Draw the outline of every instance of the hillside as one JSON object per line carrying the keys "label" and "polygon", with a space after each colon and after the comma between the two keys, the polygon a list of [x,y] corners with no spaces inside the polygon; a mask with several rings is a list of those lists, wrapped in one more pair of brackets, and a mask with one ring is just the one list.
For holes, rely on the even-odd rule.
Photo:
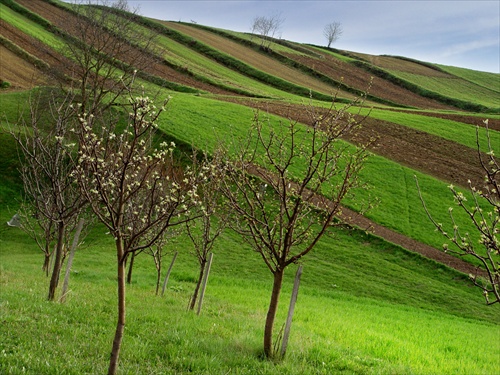
{"label": "hillside", "polygon": [[[479,263],[471,257],[458,257],[441,251],[443,240],[423,211],[414,182],[415,175],[438,221],[449,223],[448,208],[455,203],[447,187],[451,184],[466,192],[469,181],[481,187],[484,177],[477,155],[476,126],[481,138],[480,155],[487,153],[483,120],[487,118],[491,144],[496,151],[500,143],[500,75],[429,63],[398,56],[378,56],[275,39],[267,50],[260,47],[260,36],[201,25],[132,16],[137,31],[157,33],[155,54],[146,54],[138,76],[148,90],[173,97],[159,122],[160,131],[179,145],[210,151],[219,140],[245,136],[257,112],[271,124],[297,122],[306,128],[315,125],[310,112],[327,113],[333,101],[336,108],[352,102],[355,117],[364,121],[355,136],[343,139],[354,147],[374,140],[361,179],[369,188],[356,192],[356,196],[345,201],[342,219],[355,231],[340,230],[332,237],[321,242],[304,265],[309,267],[304,282],[304,298],[311,306],[299,313],[298,326],[305,341],[303,352],[294,352],[292,368],[278,367],[284,373],[434,373],[465,373],[472,370],[485,375],[500,363],[480,357],[478,347],[491,345],[493,355],[500,354],[500,346],[467,337],[474,349],[461,348],[449,332],[471,324],[476,335],[494,336],[499,330],[498,313],[485,307],[479,289],[472,288],[465,275],[475,273]],[[0,84],[0,124],[14,124],[35,87],[68,84],[76,67],[64,45],[75,38],[75,15],[68,4],[55,0],[0,0]],[[180,307],[197,276],[186,250],[180,256],[181,266],[173,274],[173,296],[166,307],[184,327],[153,339],[154,345],[185,345],[183,334],[194,342],[201,331],[201,349],[213,354],[214,362],[223,362],[227,344],[245,353],[256,350],[245,346],[246,337],[234,338],[241,325],[259,326],[262,314],[254,312],[266,304],[268,272],[256,258],[237,258],[251,252],[243,240],[233,233],[224,235],[219,253],[221,260],[214,272],[214,295],[198,333],[191,317],[184,317]],[[32,290],[23,279],[37,272],[39,253],[21,233],[0,229],[0,284],[6,287],[5,299],[13,306],[0,302],[0,318],[18,328],[18,334],[4,326],[10,363],[29,363],[28,359],[13,360],[20,352],[34,350],[38,370],[45,368],[37,344],[46,338],[35,338],[23,349],[15,349],[23,334],[22,319],[27,320],[26,330],[39,331],[42,324],[51,324],[51,313],[64,322],[64,345],[71,345],[71,324],[65,321],[80,320],[86,311],[38,306],[37,296],[45,282],[41,274]],[[88,299],[112,286],[113,275],[98,261],[100,252],[111,245],[99,228],[90,235],[89,245],[75,273],[77,293]],[[5,222],[11,218],[19,203],[18,157],[10,136],[0,132],[0,218]],[[164,333],[166,329],[160,318],[164,307],[157,300],[149,312],[142,302],[153,279],[147,271],[146,260],[139,260],[140,281],[133,287],[134,323],[140,322]],[[166,360],[172,368],[148,362],[152,374],[158,368],[165,373],[210,373],[211,357],[192,362],[182,353]],[[141,339],[143,332],[133,331],[134,345],[146,345],[130,355],[134,364],[126,373],[138,373],[143,361],[164,362],[164,354],[158,353]],[[323,304],[328,314],[338,314],[343,307],[350,325],[371,319],[370,305],[381,314],[376,319],[380,327],[357,327],[342,340],[342,321],[329,321],[329,315],[320,314]],[[256,361],[252,352],[248,369],[231,355],[219,373],[272,374],[275,369]],[[426,353],[420,353],[418,339],[431,345],[434,313],[450,343],[439,342],[435,358],[426,363]],[[90,356],[103,345],[103,338],[94,336],[102,323],[97,321],[79,329],[96,340],[83,352]],[[143,50],[131,40],[129,53],[111,62],[122,68],[135,68],[131,64]],[[373,344],[361,343],[359,351],[351,349],[356,332],[366,334],[373,328]],[[427,337],[412,340],[412,319],[421,324]],[[106,312],[108,300],[88,304],[94,315]],[[457,214],[457,224],[466,230],[474,231],[466,215]],[[216,332],[212,318],[228,319],[228,326]],[[80,363],[76,367],[87,373],[104,370]],[[357,360],[331,359],[326,353],[337,353],[338,357],[360,356]],[[185,237],[174,244],[183,250],[191,246]],[[17,297],[37,306],[29,313]],[[362,215],[358,212],[374,200],[375,206]],[[244,314],[251,315],[249,324],[237,319]],[[287,291],[292,287],[291,270],[286,282]],[[248,288],[252,295],[246,301],[241,297]],[[395,321],[398,329],[391,333],[391,320]],[[217,336],[217,345],[204,339]],[[404,341],[410,347],[391,351],[391,347],[401,348]],[[102,259],[112,263],[109,251]],[[118,36],[101,31],[112,40]],[[418,360],[407,354],[415,350]],[[389,354],[377,347],[377,341]]]}
{"label": "hillside", "polygon": [[[422,122],[436,122],[436,126],[474,126],[481,123],[483,116],[463,111],[463,92],[469,92],[472,84],[481,95],[465,106],[487,108],[486,103],[500,103],[500,94],[494,85],[479,85],[492,78],[500,80],[498,75],[481,80],[479,73],[460,69],[455,76],[440,67],[408,59],[384,56],[373,56],[345,51],[331,50],[279,40],[274,41],[272,53],[260,50],[257,37],[191,24],[142,19],[141,26],[154,29],[161,34],[158,41],[164,56],[160,59],[151,58],[145,73],[164,80],[165,86],[185,92],[191,91],[213,99],[238,103],[310,125],[309,119],[299,96],[312,91],[313,99],[316,92],[320,100],[326,100],[335,92],[340,100],[352,100],[370,87],[365,105],[378,109],[366,118],[356,142],[366,142],[370,139],[378,139],[371,147],[372,152],[400,164],[450,183],[465,186],[468,179],[479,185],[482,180],[482,172],[477,162],[473,143],[464,144],[451,137],[422,128]],[[38,84],[53,81],[55,72],[69,76],[73,67],[72,62],[65,57],[61,49],[63,34],[71,34],[72,16],[64,4],[53,1],[6,0],[0,3],[2,14],[0,28],[3,38],[2,79],[10,83],[10,90],[23,90]],[[427,79],[452,80],[455,97],[428,94]],[[404,73],[420,78],[424,85],[415,90],[409,83],[400,79]],[[496,131],[500,130],[500,116],[489,114],[489,128]]]}

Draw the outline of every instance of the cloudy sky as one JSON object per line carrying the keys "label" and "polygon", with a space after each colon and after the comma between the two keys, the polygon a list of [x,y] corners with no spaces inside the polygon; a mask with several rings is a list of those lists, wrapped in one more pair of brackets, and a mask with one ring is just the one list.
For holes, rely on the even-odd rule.
{"label": "cloudy sky", "polygon": [[299,42],[325,45],[323,29],[326,24],[337,21],[342,24],[343,36],[332,46],[341,49],[378,55],[383,54],[404,56],[430,62],[463,67],[478,70],[500,73],[500,0],[331,0],[253,0],[127,0],[132,8],[138,7],[139,14],[157,19],[199,23],[205,25],[249,33],[254,17],[280,15],[284,21],[280,33],[282,38]]}

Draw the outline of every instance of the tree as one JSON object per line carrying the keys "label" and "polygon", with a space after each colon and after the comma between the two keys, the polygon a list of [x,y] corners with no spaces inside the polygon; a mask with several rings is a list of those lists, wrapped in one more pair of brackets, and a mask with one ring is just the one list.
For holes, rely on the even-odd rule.
{"label": "tree", "polygon": [[336,111],[333,105],[328,112],[320,115],[313,110],[309,112],[314,126],[306,129],[293,121],[273,127],[261,120],[257,112],[254,121],[254,128],[245,143],[234,148],[240,150],[234,160],[228,160],[223,167],[227,177],[221,189],[227,200],[227,204],[234,214],[230,221],[232,228],[238,232],[261,257],[273,276],[273,283],[264,332],[264,355],[269,358],[275,357],[273,345],[273,330],[285,269],[292,264],[297,263],[310,252],[331,227],[339,224],[335,219],[341,210],[341,202],[352,189],[360,186],[358,176],[366,156],[365,147],[355,148],[340,141],[343,136],[353,132],[361,124],[348,111],[348,106]]}
{"label": "tree", "polygon": [[[74,166],[68,153],[72,151],[68,144],[74,141],[69,137],[70,129],[74,124],[71,107],[72,95],[61,97],[54,92],[42,91],[39,96],[30,98],[30,111],[29,122],[25,122],[23,118],[18,122],[18,132],[9,130],[16,140],[20,150],[22,162],[20,171],[24,189],[25,199],[21,209],[23,219],[21,227],[34,239],[44,254],[43,270],[48,274],[51,256],[55,252],[48,293],[48,300],[54,300],[64,259],[69,248],[70,234],[75,228],[86,203],[72,177]],[[42,94],[48,101],[40,102]]]}
{"label": "tree", "polygon": [[72,9],[75,16],[63,22],[64,29],[69,31],[63,53],[71,58],[75,65],[72,76],[78,90],[81,114],[100,116],[109,108],[116,105],[118,98],[126,92],[137,71],[143,71],[149,66],[156,47],[154,43],[157,33],[138,27],[133,20],[136,12],[130,9],[126,0],[119,0],[110,4],[107,0],[92,1],[88,0],[82,0],[72,5]]}
{"label": "tree", "polygon": [[475,241],[470,234],[458,226],[455,219],[453,207],[448,208],[451,225],[451,229],[446,229],[444,225],[434,219],[423,198],[416,178],[418,193],[424,209],[431,222],[442,235],[455,246],[454,248],[447,244],[443,244],[444,251],[461,256],[471,256],[479,260],[485,275],[486,280],[481,277],[479,269],[469,276],[475,286],[481,289],[486,302],[489,305],[500,303],[500,240],[498,236],[500,229],[500,165],[491,144],[488,127],[488,123],[486,119],[485,124],[488,152],[485,156],[481,153],[479,127],[476,128],[476,137],[478,157],[479,162],[485,174],[483,189],[478,188],[468,181],[469,189],[472,196],[472,202],[468,202],[464,194],[452,185],[448,186],[459,209],[464,212],[469,219],[473,229],[479,236],[479,242]]}
{"label": "tree", "polygon": [[80,147],[75,175],[82,192],[97,217],[107,228],[114,239],[116,250],[118,301],[118,316],[108,372],[113,375],[116,371],[125,323],[125,269],[127,257],[133,253],[153,246],[169,226],[183,224],[187,219],[188,209],[187,200],[196,202],[196,192],[195,175],[187,168],[182,174],[172,173],[174,144],[161,143],[158,148],[154,147],[154,136],[156,129],[156,121],[165,108],[157,109],[150,98],[146,96],[135,96],[130,89],[129,94],[130,109],[124,130],[118,133],[116,127],[100,123],[97,117],[80,115],[77,133]]}
{"label": "tree", "polygon": [[217,154],[212,162],[205,155],[205,162],[203,166],[205,179],[198,189],[199,198],[201,203],[197,208],[196,219],[191,221],[186,222],[186,231],[194,246],[194,252],[199,265],[199,273],[194,292],[191,298],[189,309],[194,311],[200,288],[206,269],[209,254],[212,250],[216,241],[227,226],[228,216],[224,211],[224,203],[221,190],[222,179],[225,177],[217,167],[219,163]]}
{"label": "tree", "polygon": [[339,39],[343,32],[342,25],[338,22],[334,22],[325,26],[323,33],[328,42],[327,47],[330,48],[331,44],[335,42]]}
{"label": "tree", "polygon": [[253,34],[258,33],[261,37],[261,47],[265,49],[269,49],[272,39],[280,30],[284,21],[280,13],[269,17],[259,16],[254,18],[251,29]]}

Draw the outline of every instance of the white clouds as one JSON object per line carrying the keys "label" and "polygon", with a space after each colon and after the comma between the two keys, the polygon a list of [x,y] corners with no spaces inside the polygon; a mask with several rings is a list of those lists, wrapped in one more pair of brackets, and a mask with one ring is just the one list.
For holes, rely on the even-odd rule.
{"label": "white clouds", "polygon": [[498,47],[498,40],[489,39],[491,40],[474,40],[469,42],[459,43],[453,45],[442,51],[441,56],[446,57],[451,57],[457,55],[473,52],[477,50],[492,47]]}

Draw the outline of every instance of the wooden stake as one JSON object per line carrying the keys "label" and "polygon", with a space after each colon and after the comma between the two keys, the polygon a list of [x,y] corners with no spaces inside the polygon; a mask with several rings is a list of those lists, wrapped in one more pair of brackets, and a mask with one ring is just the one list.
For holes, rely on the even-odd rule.
{"label": "wooden stake", "polygon": [[62,293],[60,298],[60,302],[64,302],[66,297],[68,287],[71,268],[74,257],[78,243],[81,232],[83,228],[84,223],[84,219],[80,218],[76,228],[73,241],[71,247],[67,263],[65,276],[63,285],[62,289]]}
{"label": "wooden stake", "polygon": [[292,293],[290,303],[288,314],[284,331],[282,344],[281,351],[281,357],[283,358],[286,353],[287,345],[291,327],[292,319],[297,298],[302,270],[303,265],[299,265],[296,274]]}
{"label": "wooden stake", "polygon": [[208,278],[210,271],[212,261],[213,257],[213,253],[210,253],[208,261],[206,267],[205,273],[203,278],[202,287],[199,299],[198,306],[197,315],[199,315],[201,311],[202,306],[206,287],[207,286]]}
{"label": "wooden stake", "polygon": [[164,281],[162,288],[162,292],[161,295],[163,296],[165,291],[168,280],[172,270],[174,263],[178,254],[178,252],[175,252],[172,260],[166,275]]}

